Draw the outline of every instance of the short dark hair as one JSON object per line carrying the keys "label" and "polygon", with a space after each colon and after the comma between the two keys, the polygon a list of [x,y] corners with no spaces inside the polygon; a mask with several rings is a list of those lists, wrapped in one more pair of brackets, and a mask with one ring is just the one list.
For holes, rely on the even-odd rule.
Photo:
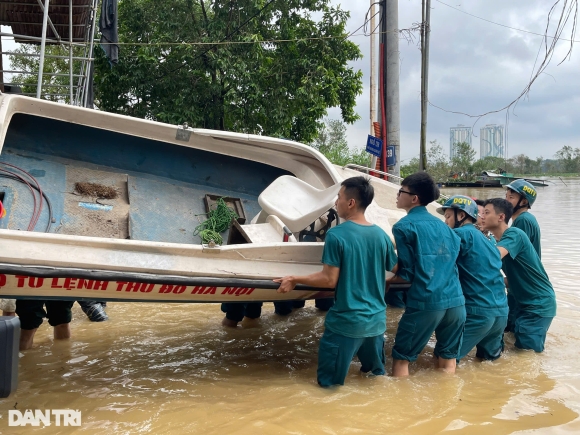
{"label": "short dark hair", "polygon": [[508,223],[511,218],[513,214],[513,206],[510,202],[503,198],[493,198],[491,199],[487,199],[484,203],[484,207],[490,204],[494,207],[495,213],[499,214],[503,213],[505,216],[505,222]]}
{"label": "short dark hair", "polygon": [[478,199],[474,199],[475,203],[479,206],[484,206],[485,202],[484,200]]}
{"label": "short dark hair", "polygon": [[438,199],[440,195],[440,191],[432,177],[428,173],[420,171],[410,175],[404,178],[401,184],[404,186],[408,187],[411,193],[418,196],[421,205],[426,205]]}
{"label": "short dark hair", "polygon": [[348,199],[354,199],[359,209],[366,210],[366,209],[372,201],[374,197],[374,189],[370,182],[369,178],[362,176],[358,176],[356,177],[352,177],[344,180],[341,184],[345,189],[344,191]]}

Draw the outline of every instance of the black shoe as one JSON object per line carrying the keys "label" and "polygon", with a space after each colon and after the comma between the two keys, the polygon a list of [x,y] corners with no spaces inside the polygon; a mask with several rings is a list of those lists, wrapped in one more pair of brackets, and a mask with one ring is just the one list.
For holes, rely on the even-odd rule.
{"label": "black shoe", "polygon": [[83,306],[83,310],[90,321],[96,322],[100,322],[108,320],[108,317],[103,307],[100,303],[97,303],[85,309]]}

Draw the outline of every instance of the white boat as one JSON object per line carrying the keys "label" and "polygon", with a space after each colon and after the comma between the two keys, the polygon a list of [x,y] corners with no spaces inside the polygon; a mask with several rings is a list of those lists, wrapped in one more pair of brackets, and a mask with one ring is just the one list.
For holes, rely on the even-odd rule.
{"label": "white boat", "polygon": [[[0,95],[0,196],[8,214],[0,222],[0,298],[74,299],[167,302],[240,302],[308,299],[332,296],[332,290],[301,287],[287,294],[279,294],[272,279],[291,274],[307,274],[320,270],[323,241],[303,242],[304,231],[314,222],[318,230],[327,221],[342,180],[361,172],[336,167],[313,148],[292,141],[261,136],[176,126],[14,95]],[[242,206],[248,220],[231,231],[230,244],[202,245],[193,232],[206,211],[205,195],[230,197],[236,207]],[[391,225],[404,214],[394,206],[398,185],[374,177],[375,199],[367,211],[367,218],[391,234]],[[76,183],[92,183],[112,188],[119,193],[118,198],[106,200],[79,195],[75,190]],[[33,231],[26,231],[38,210],[40,201],[33,180],[24,175],[31,187],[6,172],[22,174],[17,167],[34,177],[50,202],[50,212],[45,199]]]}

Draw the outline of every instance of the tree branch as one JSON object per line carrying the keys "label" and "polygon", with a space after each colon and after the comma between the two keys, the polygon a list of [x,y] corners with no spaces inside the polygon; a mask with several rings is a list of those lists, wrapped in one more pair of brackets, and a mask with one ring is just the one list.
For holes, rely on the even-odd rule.
{"label": "tree branch", "polygon": [[210,35],[211,37],[209,30],[209,22],[207,14],[205,7],[204,0],[199,0],[202,10],[206,27],[206,31],[209,37]]}

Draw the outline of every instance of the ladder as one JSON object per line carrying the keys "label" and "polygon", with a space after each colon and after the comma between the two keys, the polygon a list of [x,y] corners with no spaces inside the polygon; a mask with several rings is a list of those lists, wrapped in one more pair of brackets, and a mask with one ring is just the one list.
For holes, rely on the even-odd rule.
{"label": "ladder", "polygon": [[[55,97],[64,101],[68,98],[70,104],[86,107],[88,102],[91,66],[93,61],[94,39],[98,2],[100,0],[0,0],[0,24],[11,27],[12,32],[0,32],[0,55],[39,57],[38,71],[27,71],[4,69],[0,56],[0,92],[11,92],[17,86],[35,86],[30,83],[15,83],[4,80],[5,74],[37,75],[36,92],[20,93],[38,98],[47,97]],[[21,53],[1,50],[2,38],[12,38],[18,43],[40,45],[39,53]],[[45,58],[55,58],[68,59],[68,74],[44,72]],[[58,45],[68,48],[68,56],[46,55],[46,44]],[[43,78],[47,76],[68,76],[69,80],[67,84],[45,84]],[[69,92],[65,94],[51,91],[53,87],[64,88]],[[72,54],[75,48],[82,53],[76,56]]]}

